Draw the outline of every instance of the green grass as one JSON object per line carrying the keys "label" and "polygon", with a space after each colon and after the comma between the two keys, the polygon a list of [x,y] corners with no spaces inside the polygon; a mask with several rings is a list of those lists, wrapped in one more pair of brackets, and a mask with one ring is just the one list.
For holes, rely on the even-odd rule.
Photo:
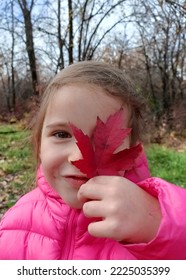
{"label": "green grass", "polygon": [[1,124],[0,129],[0,146],[1,166],[1,170],[6,174],[15,174],[23,171],[30,170],[32,164],[30,160],[31,156],[31,151],[28,144],[28,133],[20,127],[17,125],[10,125],[2,126]]}
{"label": "green grass", "polygon": [[31,149],[30,148],[28,138],[28,131],[24,130],[21,124],[14,124],[10,125],[0,124],[0,214],[4,213],[4,212],[14,204],[20,196],[27,192],[33,184],[34,180],[34,166]]}
{"label": "green grass", "polygon": [[186,187],[186,148],[183,152],[178,152],[174,150],[166,148],[156,144],[151,144],[146,150],[147,155],[149,163],[149,167],[151,172],[151,175],[154,176],[159,177],[177,185],[184,187]]}

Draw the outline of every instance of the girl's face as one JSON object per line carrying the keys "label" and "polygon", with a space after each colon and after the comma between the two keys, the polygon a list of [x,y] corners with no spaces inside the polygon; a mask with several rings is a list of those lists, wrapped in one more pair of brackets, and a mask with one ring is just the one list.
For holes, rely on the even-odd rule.
{"label": "girl's face", "polygon": [[[78,191],[81,185],[87,181],[87,177],[78,170],[71,162],[82,158],[81,154],[76,144],[76,141],[68,124],[71,123],[82,130],[83,132],[91,137],[94,128],[98,117],[105,122],[108,117],[120,109],[122,105],[122,101],[112,96],[108,95],[99,87],[91,87],[87,85],[69,85],[63,87],[56,92],[47,109],[42,131],[41,139],[40,156],[41,162],[45,176],[50,185],[55,189],[67,204],[74,208],[81,208],[82,204],[77,198]],[[129,115],[127,108],[125,106],[123,112],[124,127],[127,127]],[[127,137],[121,147],[122,149],[129,147],[129,140]]]}

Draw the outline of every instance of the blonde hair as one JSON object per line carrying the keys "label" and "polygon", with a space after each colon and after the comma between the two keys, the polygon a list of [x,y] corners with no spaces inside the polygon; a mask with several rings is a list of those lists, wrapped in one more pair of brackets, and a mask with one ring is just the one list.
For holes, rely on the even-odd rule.
{"label": "blonde hair", "polygon": [[142,114],[144,110],[144,105],[145,105],[143,97],[135,91],[134,87],[131,82],[126,76],[123,71],[105,63],[92,61],[84,61],[75,63],[60,71],[53,79],[49,84],[44,93],[42,99],[40,107],[34,121],[32,129],[33,129],[32,140],[34,148],[37,161],[39,164],[39,153],[41,141],[41,136],[43,124],[46,112],[51,99],[54,95],[57,90],[62,87],[66,85],[75,84],[87,84],[100,87],[108,94],[114,96],[118,98],[126,105],[127,105],[131,113],[129,125],[132,129],[131,136],[131,145],[133,145],[140,140],[141,136],[142,124]]}

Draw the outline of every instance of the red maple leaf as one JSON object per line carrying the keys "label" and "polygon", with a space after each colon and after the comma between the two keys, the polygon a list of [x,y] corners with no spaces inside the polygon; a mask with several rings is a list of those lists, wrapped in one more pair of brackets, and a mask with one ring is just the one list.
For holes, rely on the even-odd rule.
{"label": "red maple leaf", "polygon": [[101,119],[97,118],[96,126],[93,132],[92,140],[79,129],[70,123],[70,126],[75,137],[77,141],[77,145],[82,154],[82,159],[76,161],[72,161],[72,164],[76,166],[82,173],[86,174],[88,178],[91,178],[98,175],[119,175],[119,171],[129,170],[133,167],[137,158],[141,152],[143,147],[139,144],[130,148],[121,150],[117,153],[114,153],[120,146],[124,140],[131,132],[131,128],[122,128],[123,121],[122,114],[122,109],[110,116],[105,123]]}

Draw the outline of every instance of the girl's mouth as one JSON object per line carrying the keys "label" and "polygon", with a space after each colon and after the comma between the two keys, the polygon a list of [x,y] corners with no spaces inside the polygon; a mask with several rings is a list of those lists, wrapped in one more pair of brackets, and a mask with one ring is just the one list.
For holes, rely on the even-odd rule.
{"label": "girl's mouth", "polygon": [[85,184],[88,180],[88,178],[81,176],[64,176],[65,181],[67,181],[72,187],[80,189],[78,188],[83,184]]}

